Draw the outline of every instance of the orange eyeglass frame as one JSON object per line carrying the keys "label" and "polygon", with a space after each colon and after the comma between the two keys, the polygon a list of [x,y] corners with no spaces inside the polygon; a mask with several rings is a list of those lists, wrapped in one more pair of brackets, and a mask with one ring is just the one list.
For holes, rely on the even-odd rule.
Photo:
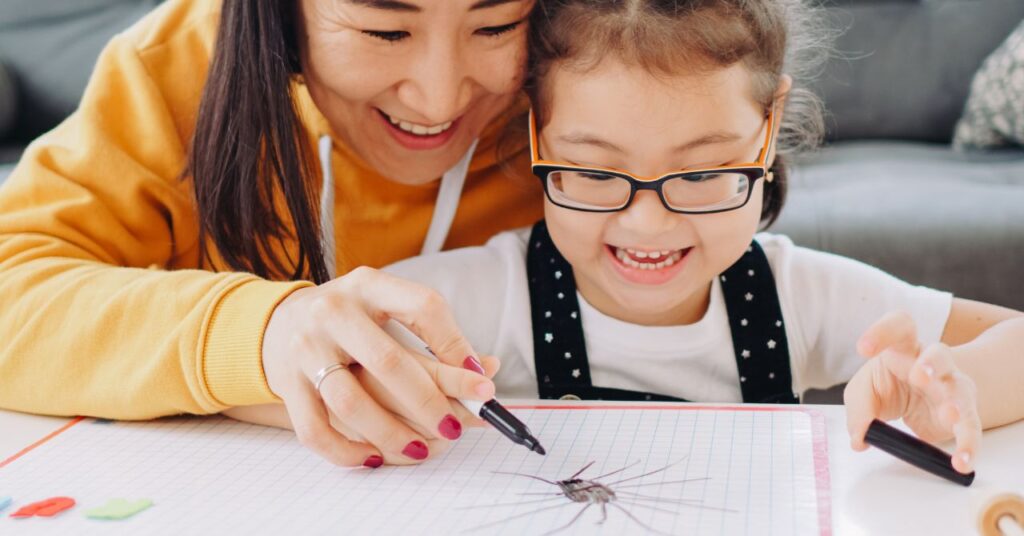
{"label": "orange eyeglass frame", "polygon": [[[531,169],[534,175],[541,180],[546,195],[551,202],[560,207],[587,212],[615,212],[623,210],[630,205],[638,190],[652,190],[656,192],[666,209],[676,213],[693,214],[705,214],[730,211],[743,207],[748,203],[753,191],[756,180],[763,178],[769,183],[774,180],[774,175],[767,167],[767,161],[774,145],[775,133],[775,116],[774,105],[770,108],[765,121],[767,127],[763,144],[756,161],[725,166],[677,171],[654,177],[637,176],[624,170],[613,168],[574,165],[562,162],[549,161],[540,158],[535,118],[532,108],[529,112],[529,139],[531,155]],[[751,182],[746,197],[742,204],[724,209],[698,210],[682,210],[671,206],[662,192],[662,184],[671,179],[720,172],[728,172],[745,174]],[[612,175],[625,179],[631,184],[631,193],[622,206],[615,208],[585,208],[563,204],[552,197],[548,185],[548,174],[562,170],[590,172]]]}

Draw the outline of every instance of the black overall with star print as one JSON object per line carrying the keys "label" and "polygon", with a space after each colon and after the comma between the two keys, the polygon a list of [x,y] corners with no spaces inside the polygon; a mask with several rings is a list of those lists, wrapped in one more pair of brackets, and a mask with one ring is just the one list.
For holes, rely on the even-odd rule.
{"label": "black overall with star print", "polygon": [[[545,224],[542,220],[532,229],[527,256],[527,270],[531,303],[535,362],[539,394],[542,399],[570,399],[636,401],[687,401],[667,395],[596,386],[592,384],[574,276],[571,267],[553,244]],[[745,254],[720,276],[739,372],[738,379],[744,403],[799,403],[792,387],[792,378],[786,332],[774,279],[766,256],[758,243],[754,240]]]}

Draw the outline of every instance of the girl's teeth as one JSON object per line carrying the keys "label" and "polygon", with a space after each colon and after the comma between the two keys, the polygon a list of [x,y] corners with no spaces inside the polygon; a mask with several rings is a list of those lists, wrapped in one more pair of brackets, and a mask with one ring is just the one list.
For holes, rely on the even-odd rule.
{"label": "girl's teeth", "polygon": [[427,126],[397,119],[389,115],[387,117],[392,124],[404,131],[417,135],[435,135],[445,131],[450,128],[453,122],[449,121],[439,125],[431,126]]}
{"label": "girl's teeth", "polygon": [[[628,248],[615,248],[615,255],[617,259],[625,265],[632,268],[644,270],[656,270],[672,266],[682,258],[683,250],[665,250],[654,252],[647,252],[639,251]],[[656,262],[639,262],[632,257],[643,259],[656,259],[664,257],[663,260]]]}

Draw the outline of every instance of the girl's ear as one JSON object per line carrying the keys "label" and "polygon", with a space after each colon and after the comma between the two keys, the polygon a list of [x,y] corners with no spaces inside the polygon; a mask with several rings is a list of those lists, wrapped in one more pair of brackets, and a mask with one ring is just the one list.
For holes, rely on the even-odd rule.
{"label": "girl's ear", "polygon": [[774,127],[773,139],[777,140],[772,145],[770,153],[766,162],[766,167],[769,169],[773,166],[776,154],[776,149],[779,131],[782,123],[782,119],[787,96],[793,85],[793,80],[791,76],[787,74],[782,74],[779,79],[779,83],[773,96],[774,114]]}

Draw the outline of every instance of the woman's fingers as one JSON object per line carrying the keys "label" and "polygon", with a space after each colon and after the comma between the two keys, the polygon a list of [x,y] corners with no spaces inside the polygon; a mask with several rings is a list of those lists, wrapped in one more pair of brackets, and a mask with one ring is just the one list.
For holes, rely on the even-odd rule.
{"label": "woman's fingers", "polygon": [[469,368],[467,361],[477,355],[458,327],[447,303],[437,291],[383,272],[370,269],[360,269],[350,273],[352,284],[358,289],[365,304],[379,314],[400,322],[425,342],[440,361],[452,366]]}
{"label": "woman's fingers", "polygon": [[321,400],[311,387],[307,389],[300,389],[285,398],[285,404],[296,434],[300,443],[332,463],[342,466],[358,466],[377,467],[383,464],[383,458],[379,452],[370,445],[350,441],[330,426],[328,413]]}
{"label": "woman's fingers", "polygon": [[350,371],[343,369],[326,376],[320,387],[320,395],[331,412],[348,427],[382,452],[386,461],[393,464],[414,463],[426,459],[429,455],[429,449],[425,439],[401,422],[390,412],[381,407],[363,388],[361,384]]}
{"label": "woman's fingers", "polygon": [[[385,408],[397,415],[403,415],[402,406],[384,384],[372,374],[363,369],[353,371],[358,380],[367,392]],[[452,414],[465,426],[483,426],[483,421],[471,413],[456,399],[448,398],[448,403]],[[463,372],[425,357],[417,357],[422,365],[441,367],[459,372]],[[419,424],[415,424],[412,429],[428,438],[437,437],[437,432],[425,428]]]}
{"label": "woman's fingers", "polygon": [[415,358],[445,395],[451,398],[471,398],[464,395],[468,393],[474,393],[473,400],[486,401],[495,397],[495,388],[492,382],[482,380],[487,378],[484,374],[470,370],[450,366],[428,357],[415,354]]}
{"label": "woman's fingers", "polygon": [[341,314],[337,311],[332,311],[337,320],[331,323],[335,329],[330,330],[338,346],[342,348],[376,378],[404,409],[404,413],[426,429],[448,440],[458,439],[462,432],[462,424],[452,413],[447,397],[417,360],[415,355],[404,348],[384,332],[382,328],[365,316],[350,314]]}

